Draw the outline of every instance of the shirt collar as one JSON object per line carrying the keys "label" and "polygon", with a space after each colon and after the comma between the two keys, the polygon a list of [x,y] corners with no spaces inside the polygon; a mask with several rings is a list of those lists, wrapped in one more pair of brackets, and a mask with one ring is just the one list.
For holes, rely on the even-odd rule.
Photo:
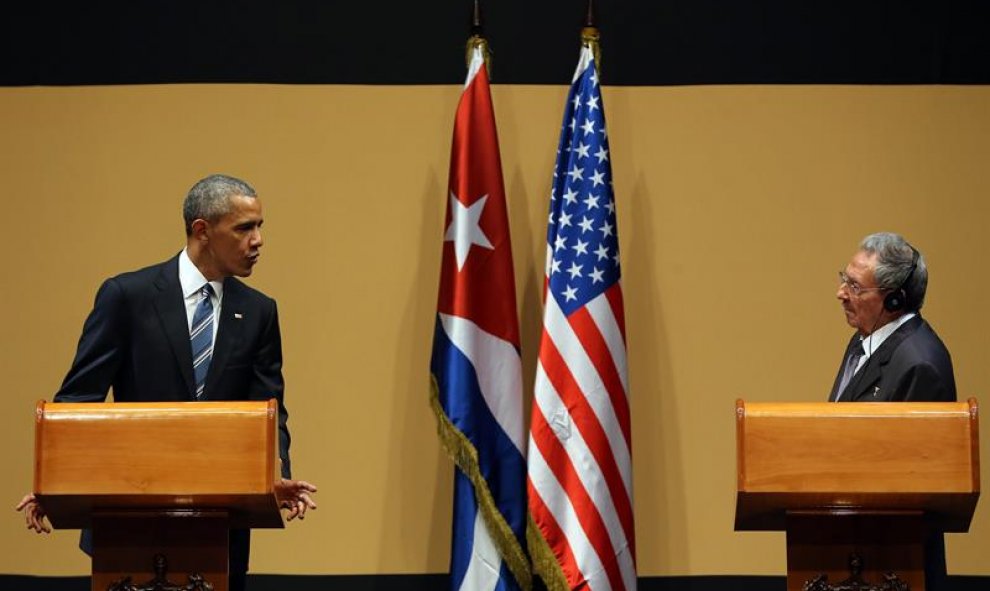
{"label": "shirt collar", "polygon": [[[191,260],[188,254],[187,249],[183,249],[179,256],[178,272],[180,285],[182,290],[183,297],[188,298],[201,290],[207,281],[205,277]],[[218,299],[222,299],[223,289],[223,281],[210,281]]]}
{"label": "shirt collar", "polygon": [[883,343],[883,342],[901,326],[909,320],[915,317],[916,313],[910,312],[886,324],[869,335],[865,337],[861,337],[861,345],[866,358],[870,357]]}

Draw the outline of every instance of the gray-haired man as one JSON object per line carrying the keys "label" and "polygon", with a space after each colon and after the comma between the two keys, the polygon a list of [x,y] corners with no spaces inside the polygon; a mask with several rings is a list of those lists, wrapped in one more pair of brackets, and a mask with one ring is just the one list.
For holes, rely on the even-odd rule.
{"label": "gray-haired man", "polygon": [[848,324],[858,330],[851,338],[829,397],[830,401],[956,401],[956,392],[951,358],[944,344],[932,328],[920,315],[927,288],[928,272],[924,257],[898,234],[878,233],[866,237],[839,278],[840,283],[836,296],[842,305]]}

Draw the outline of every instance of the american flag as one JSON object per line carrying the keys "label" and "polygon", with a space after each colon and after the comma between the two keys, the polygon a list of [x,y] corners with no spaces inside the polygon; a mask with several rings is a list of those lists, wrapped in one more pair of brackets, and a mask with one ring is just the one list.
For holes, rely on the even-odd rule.
{"label": "american flag", "polygon": [[431,400],[442,445],[458,467],[455,471],[451,568],[451,589],[455,591],[512,591],[531,588],[531,573],[524,547],[526,520],[525,447],[519,336],[509,229],[493,106],[481,47],[475,47],[455,119],[437,314],[431,364],[433,391]]}
{"label": "american flag", "polygon": [[550,589],[633,590],[636,586],[630,426],[623,303],[620,281],[619,251],[609,149],[599,81],[591,48],[584,46],[567,100],[552,186],[548,228],[543,332],[540,345],[529,443],[528,478],[529,511],[535,525],[529,542],[535,568]]}

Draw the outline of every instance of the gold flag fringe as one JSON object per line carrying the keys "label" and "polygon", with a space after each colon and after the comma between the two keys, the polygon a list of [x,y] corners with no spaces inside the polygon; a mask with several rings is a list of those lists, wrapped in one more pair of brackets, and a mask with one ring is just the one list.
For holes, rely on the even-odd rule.
{"label": "gold flag fringe", "polygon": [[548,591],[570,591],[570,587],[556,557],[530,514],[527,523],[527,541],[532,560],[534,572],[542,579]]}
{"label": "gold flag fringe", "polygon": [[456,466],[467,476],[474,486],[478,505],[495,546],[508,567],[524,591],[532,591],[532,576],[525,552],[503,516],[496,506],[493,496],[480,470],[477,451],[468,438],[452,423],[443,410],[439,401],[439,389],[435,376],[431,375],[431,390],[430,403],[437,420],[437,432],[443,447]]}

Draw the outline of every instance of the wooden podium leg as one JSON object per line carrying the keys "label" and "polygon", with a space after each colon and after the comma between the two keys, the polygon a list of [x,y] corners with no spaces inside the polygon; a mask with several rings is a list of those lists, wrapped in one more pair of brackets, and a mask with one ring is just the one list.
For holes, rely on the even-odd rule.
{"label": "wooden podium leg", "polygon": [[787,537],[788,591],[801,591],[807,581],[821,574],[827,575],[829,584],[836,585],[851,577],[850,556],[854,553],[861,558],[861,578],[869,584],[881,586],[884,573],[893,573],[910,586],[911,591],[925,591],[924,560],[924,542],[926,531],[924,516],[921,512],[899,512],[867,513],[835,511],[804,511],[787,513]]}
{"label": "wooden podium leg", "polygon": [[120,511],[95,513],[93,517],[93,530],[92,591],[106,591],[112,583],[129,576],[133,585],[144,585],[155,578],[155,555],[163,555],[168,564],[164,576],[171,584],[184,586],[190,583],[189,575],[199,574],[218,591],[228,591],[228,545],[229,517],[226,511],[191,511],[128,512]]}

